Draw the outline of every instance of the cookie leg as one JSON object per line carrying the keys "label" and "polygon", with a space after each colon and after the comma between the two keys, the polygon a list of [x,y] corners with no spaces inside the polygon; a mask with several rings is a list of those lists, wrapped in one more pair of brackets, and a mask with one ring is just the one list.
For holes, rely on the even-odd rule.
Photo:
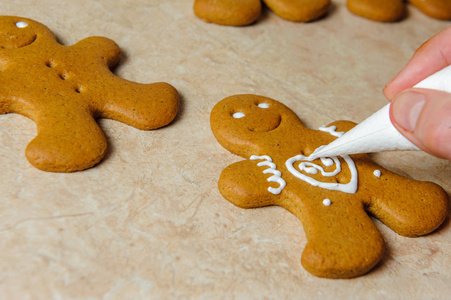
{"label": "cookie leg", "polygon": [[107,87],[107,101],[101,109],[97,112],[100,117],[108,118],[117,120],[139,129],[145,130],[158,128],[166,125],[174,119],[177,113],[179,104],[179,96],[175,88],[166,83],[141,84],[125,80],[115,76],[109,83]]}
{"label": "cookie leg", "polygon": [[42,113],[35,118],[38,134],[28,145],[26,149],[26,156],[30,163],[39,169],[52,172],[71,172],[86,169],[96,164],[104,157],[107,145],[105,137],[89,111],[79,108],[78,111],[61,109],[57,115],[49,115]]}
{"label": "cookie leg", "polygon": [[427,15],[433,18],[445,20],[451,20],[451,1],[447,0],[409,0],[410,3],[416,7],[421,11]]}
{"label": "cookie leg", "polygon": [[308,241],[302,257],[301,261],[306,270],[319,277],[338,278],[349,278],[361,275],[367,272],[375,266],[382,256],[384,245],[383,238],[370,218],[365,212],[360,202],[350,197],[333,201],[329,207],[322,204],[322,199],[317,199],[308,206],[304,206],[300,212],[292,211],[296,215],[300,216]]}
{"label": "cookie leg", "polygon": [[288,20],[298,22],[307,22],[315,20],[321,17],[327,13],[329,9],[330,5],[330,0],[263,0],[268,7],[276,14],[281,17]]}
{"label": "cookie leg", "polygon": [[400,235],[413,237],[423,235],[433,231],[443,222],[448,213],[448,197],[445,191],[439,186],[430,182],[421,182],[406,178],[386,170],[381,169],[380,177],[373,176],[371,172],[369,177],[360,176],[361,184],[369,189],[379,190],[381,193],[375,193],[369,201],[367,205],[367,210],[389,227]]}
{"label": "cookie leg", "polygon": [[371,20],[383,22],[392,22],[397,21],[401,19],[405,16],[406,12],[406,8],[402,0],[347,0],[347,6],[350,12],[354,14]]}

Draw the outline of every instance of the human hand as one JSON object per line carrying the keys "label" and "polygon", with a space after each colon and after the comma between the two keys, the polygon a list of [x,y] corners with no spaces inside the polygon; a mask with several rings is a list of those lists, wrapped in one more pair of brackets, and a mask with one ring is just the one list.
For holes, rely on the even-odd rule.
{"label": "human hand", "polygon": [[424,151],[441,158],[451,160],[451,93],[436,90],[411,88],[424,79],[451,64],[451,26],[426,42],[418,49],[406,65],[384,88],[384,93],[387,99],[392,102],[390,112],[391,119],[396,128],[407,138]]}

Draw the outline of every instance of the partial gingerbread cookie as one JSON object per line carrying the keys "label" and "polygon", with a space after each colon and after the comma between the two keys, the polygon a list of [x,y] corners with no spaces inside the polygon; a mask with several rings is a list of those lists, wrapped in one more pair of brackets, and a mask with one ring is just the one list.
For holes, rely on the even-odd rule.
{"label": "partial gingerbread cookie", "polygon": [[[205,21],[222,25],[239,26],[248,25],[256,21],[260,15],[261,11],[261,0],[194,0],[194,11],[197,16]],[[262,0],[276,14],[285,19],[297,22],[307,22],[315,20],[323,16],[328,12],[330,5],[330,0]]]}
{"label": "partial gingerbread cookie", "polygon": [[221,1],[213,0],[195,0],[194,5],[194,11],[197,16],[207,22],[215,23],[220,25],[237,26],[241,26],[248,25],[254,22],[259,18],[261,11],[261,0],[219,0]]}
{"label": "partial gingerbread cookie", "polygon": [[421,11],[427,15],[433,18],[444,20],[451,20],[451,0],[407,0]]}
{"label": "partial gingerbread cookie", "polygon": [[263,0],[264,3],[276,14],[284,19],[296,22],[309,22],[318,19],[323,16],[328,12],[330,6],[331,0]]}
{"label": "partial gingerbread cookie", "polygon": [[[355,14],[375,21],[390,22],[398,21],[405,17],[406,13],[406,7],[403,0],[347,0],[347,6],[350,11]],[[447,20],[451,20],[451,1],[447,0],[407,0],[428,16],[438,19]]]}
{"label": "partial gingerbread cookie", "polygon": [[310,162],[305,158],[319,147],[329,143],[353,127],[354,123],[346,121],[338,121],[317,130],[305,128],[296,114],[283,104],[270,98],[253,95],[235,95],[220,101],[211,111],[211,128],[219,143],[228,150],[247,159],[228,166],[221,174],[218,183],[221,194],[232,203],[243,208],[253,208],[271,205],[282,206],[298,217],[302,223],[308,242],[302,256],[302,265],[315,276],[334,278],[349,278],[364,274],[376,265],[382,256],[384,248],[383,238],[368,215],[373,215],[401,235],[412,237],[423,235],[435,230],[447,216],[448,197],[445,191],[434,183],[416,181],[391,172],[373,162],[366,154],[318,159]]}
{"label": "partial gingerbread cookie", "polygon": [[347,0],[347,6],[350,12],[362,17],[376,21],[385,22],[391,22],[398,21],[405,17],[406,13],[406,9],[405,5],[402,0]]}
{"label": "partial gingerbread cookie", "polygon": [[69,172],[87,169],[98,163],[104,157],[107,146],[105,137],[94,118],[108,118],[120,121],[143,130],[159,128],[171,122],[176,115],[179,103],[179,97],[176,89],[166,83],[140,84],[119,78],[109,70],[119,63],[121,55],[120,49],[113,41],[103,37],[89,37],[71,46],[64,46],[58,43],[50,30],[38,22],[25,18],[10,16],[0,16],[0,114],[11,113],[21,114],[33,120],[37,127],[37,135],[26,148],[26,156],[30,163],[41,170],[56,172]]}

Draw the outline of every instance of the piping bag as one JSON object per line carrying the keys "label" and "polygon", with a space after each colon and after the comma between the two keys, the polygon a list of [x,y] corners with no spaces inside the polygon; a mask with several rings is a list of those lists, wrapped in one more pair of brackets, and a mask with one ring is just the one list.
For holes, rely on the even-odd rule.
{"label": "piping bag", "polygon": [[[369,153],[396,150],[421,150],[412,143],[399,132],[391,122],[389,114],[390,104],[387,105],[344,134],[340,137],[329,144],[321,147],[314,151],[307,159],[310,161],[318,158],[325,157],[338,156],[361,153]],[[450,65],[428,77],[414,86],[416,88],[423,88],[439,90],[451,93],[451,65]]]}

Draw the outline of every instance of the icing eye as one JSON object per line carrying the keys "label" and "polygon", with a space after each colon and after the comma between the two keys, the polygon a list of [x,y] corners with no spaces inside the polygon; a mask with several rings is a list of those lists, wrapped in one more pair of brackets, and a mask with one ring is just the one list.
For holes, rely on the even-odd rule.
{"label": "icing eye", "polygon": [[21,21],[20,21],[15,24],[16,26],[16,27],[20,28],[24,28],[28,26],[28,23]]}
{"label": "icing eye", "polygon": [[237,112],[233,114],[233,117],[239,119],[239,118],[243,118],[245,115],[245,114],[241,112]]}
{"label": "icing eye", "polygon": [[269,108],[269,104],[267,103],[262,103],[258,104],[259,109],[260,108],[265,108],[263,109]]}

